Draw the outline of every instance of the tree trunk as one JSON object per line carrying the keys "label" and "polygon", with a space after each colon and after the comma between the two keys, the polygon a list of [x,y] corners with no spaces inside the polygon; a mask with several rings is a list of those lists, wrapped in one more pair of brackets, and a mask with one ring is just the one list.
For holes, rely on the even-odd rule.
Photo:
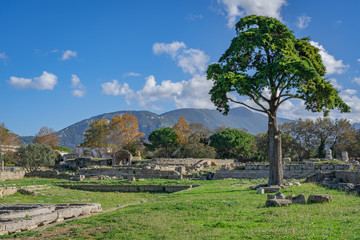
{"label": "tree trunk", "polygon": [[281,137],[281,133],[278,128],[276,119],[276,115],[272,115],[268,115],[268,150],[268,157],[270,166],[269,175],[268,185],[282,185],[283,183],[283,177],[282,160]]}

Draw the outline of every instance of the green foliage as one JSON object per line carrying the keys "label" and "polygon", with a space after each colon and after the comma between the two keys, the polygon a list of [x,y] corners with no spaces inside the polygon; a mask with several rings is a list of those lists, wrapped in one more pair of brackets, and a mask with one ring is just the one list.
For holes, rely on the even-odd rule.
{"label": "green foliage", "polygon": [[250,157],[254,154],[255,137],[248,133],[241,131],[237,129],[226,129],[216,133],[210,137],[210,145],[215,148],[218,158],[235,158],[242,159]]}
{"label": "green foliage", "polygon": [[40,167],[45,167],[54,166],[56,157],[56,154],[50,146],[44,144],[40,144],[34,143],[36,144],[30,144],[26,146],[21,146],[18,150],[17,154],[19,158],[18,164],[23,167],[28,171],[32,171],[36,170]]}
{"label": "green foliage", "polygon": [[[279,21],[273,18],[252,15],[242,18],[236,25],[237,36],[232,41],[229,48],[225,52],[217,63],[210,65],[207,70],[207,78],[214,80],[214,86],[210,91],[211,99],[220,111],[229,112],[229,101],[238,102],[227,96],[228,92],[235,92],[242,96],[247,96],[258,105],[258,108],[249,108],[270,114],[274,114],[281,103],[286,100],[293,98],[303,99],[307,110],[318,112],[323,111],[326,115],[330,109],[338,108],[342,112],[347,112],[351,109],[339,98],[337,90],[333,88],[330,82],[324,78],[325,74],[325,69],[317,48],[311,45],[308,38],[297,39],[289,29]],[[264,101],[270,104],[268,108],[260,101]],[[270,98],[264,93],[270,89]]]}
{"label": "green foliage", "polygon": [[71,149],[67,147],[57,146],[57,149],[60,151],[66,152],[70,154],[71,153]]}
{"label": "green foliage", "polygon": [[150,133],[150,134],[148,138],[151,143],[146,145],[148,149],[154,150],[159,147],[163,148],[164,157],[168,157],[170,148],[175,146],[176,144],[177,135],[175,131],[172,129],[168,127],[164,128],[158,129]]}

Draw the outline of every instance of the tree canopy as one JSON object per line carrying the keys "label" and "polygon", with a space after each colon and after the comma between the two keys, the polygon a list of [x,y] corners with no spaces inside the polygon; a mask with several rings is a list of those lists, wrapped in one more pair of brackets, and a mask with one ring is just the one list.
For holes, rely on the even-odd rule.
{"label": "tree canopy", "polygon": [[32,171],[36,170],[40,167],[44,166],[45,167],[53,166],[55,163],[56,154],[52,148],[48,145],[36,143],[32,144],[30,144],[26,146],[21,146],[18,150],[18,155],[19,159],[18,163],[19,165],[24,167],[27,171]]}
{"label": "tree canopy", "polygon": [[246,157],[251,155],[251,149],[255,144],[255,137],[248,133],[241,131],[237,129],[226,129],[213,134],[210,138],[210,146],[214,147],[216,151],[219,158],[233,158]]}
{"label": "tree canopy", "polygon": [[151,132],[148,138],[151,143],[151,145],[146,145],[150,148],[154,149],[159,147],[163,148],[164,157],[168,157],[169,153],[169,148],[174,146],[176,143],[177,135],[175,131],[171,128],[167,127],[159,129],[158,129]]}
{"label": "tree canopy", "polygon": [[52,128],[44,127],[42,127],[36,135],[33,141],[35,143],[42,143],[48,145],[53,149],[57,149],[57,148],[59,141],[57,134]]}
{"label": "tree canopy", "polygon": [[[297,39],[290,30],[282,23],[274,18],[253,15],[242,18],[236,25],[236,36],[231,42],[230,46],[221,57],[218,63],[211,64],[207,70],[207,78],[213,80],[214,85],[210,91],[211,100],[219,110],[227,114],[230,109],[229,102],[237,103],[253,110],[267,114],[269,119],[268,128],[268,136],[269,140],[268,157],[270,162],[269,185],[280,185],[283,181],[282,165],[281,134],[277,125],[277,112],[281,104],[290,99],[302,99],[307,110],[315,112],[323,111],[326,116],[331,109],[337,108],[342,112],[350,112],[350,107],[339,97],[338,92],[325,77],[326,71],[319,53],[319,49],[311,45],[308,38]],[[241,97],[251,99],[252,103],[236,98],[235,92]]]}

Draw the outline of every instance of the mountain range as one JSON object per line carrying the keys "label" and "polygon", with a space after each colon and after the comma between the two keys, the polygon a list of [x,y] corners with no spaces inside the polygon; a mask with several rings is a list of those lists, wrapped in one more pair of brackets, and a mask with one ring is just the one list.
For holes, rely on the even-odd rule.
{"label": "mountain range", "polygon": [[[172,127],[181,116],[185,116],[187,122],[192,123],[194,122],[203,124],[207,127],[213,130],[219,127],[225,126],[231,128],[245,129],[252,134],[257,134],[263,132],[267,132],[267,128],[268,120],[266,115],[254,112],[244,107],[230,109],[228,115],[224,115],[217,110],[189,108],[179,109],[159,114],[148,111],[121,111],[106,113],[88,118],[73,124],[57,132],[60,142],[60,146],[64,146],[72,149],[84,141],[83,133],[87,130],[90,122],[101,118],[110,119],[117,114],[123,114],[127,113],[135,116],[138,120],[139,128],[140,132],[144,132],[148,136],[153,131],[165,127]],[[26,144],[31,143],[34,137],[32,136],[26,136],[24,137],[20,137],[22,144]],[[282,124],[293,120],[282,118],[278,118],[278,124]],[[360,123],[355,123],[354,127],[358,129],[360,128]]]}
{"label": "mountain range", "polygon": [[[158,114],[148,111],[120,111],[102,114],[88,118],[73,124],[57,132],[61,145],[72,149],[84,141],[83,134],[88,128],[90,122],[101,118],[110,119],[117,114],[123,114],[127,113],[133,115],[138,119],[139,127],[139,131],[144,132],[148,136],[153,131],[165,127],[172,127],[181,116],[185,116],[186,120],[190,123],[196,122],[204,124],[207,128],[214,129],[223,126],[232,128],[247,129],[248,132],[252,134],[256,134],[267,131],[267,116],[259,113],[256,113],[243,107],[238,107],[230,110],[227,116],[216,110],[187,108],[170,111],[162,114]],[[29,136],[25,137],[21,137],[22,144],[26,144],[32,142],[33,137]],[[289,119],[278,118],[278,124],[290,121]]]}

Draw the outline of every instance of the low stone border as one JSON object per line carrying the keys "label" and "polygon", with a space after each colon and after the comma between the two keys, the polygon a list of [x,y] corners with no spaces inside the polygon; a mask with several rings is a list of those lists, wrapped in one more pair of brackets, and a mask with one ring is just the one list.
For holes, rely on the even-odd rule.
{"label": "low stone border", "polygon": [[41,226],[56,222],[61,222],[67,219],[75,218],[82,215],[89,215],[89,214],[102,211],[100,203],[91,203],[89,204],[20,204],[4,205],[0,205],[0,235],[10,234],[13,233],[17,233],[22,231],[31,230]]}
{"label": "low stone border", "polygon": [[56,185],[61,187],[74,189],[90,191],[94,191],[115,192],[170,192],[168,193],[176,192],[200,186],[201,185],[106,185],[84,184],[79,184],[69,185],[63,184],[65,185]]}

